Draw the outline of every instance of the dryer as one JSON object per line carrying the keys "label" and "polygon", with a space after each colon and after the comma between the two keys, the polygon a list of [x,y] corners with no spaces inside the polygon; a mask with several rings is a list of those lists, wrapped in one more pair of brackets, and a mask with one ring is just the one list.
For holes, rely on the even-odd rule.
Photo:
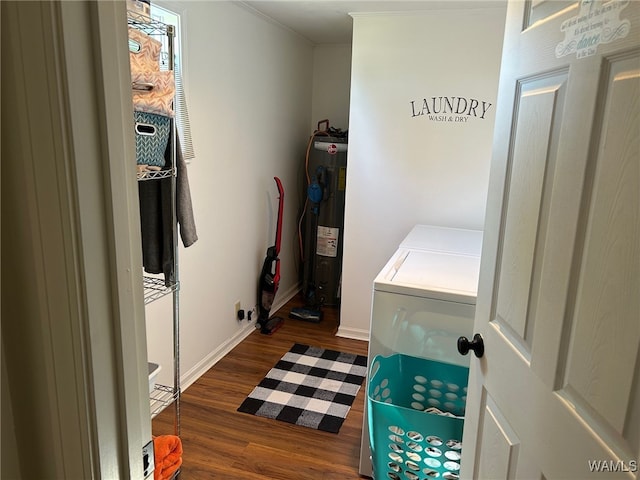
{"label": "dryer", "polygon": [[[460,355],[457,350],[457,339],[461,336],[472,338],[483,231],[424,225],[417,225],[410,232],[374,280],[372,309],[368,355],[369,366],[377,355],[387,356],[397,353],[468,367],[470,357]],[[365,402],[359,470],[360,475],[372,476],[372,468],[367,409],[367,394]]]}

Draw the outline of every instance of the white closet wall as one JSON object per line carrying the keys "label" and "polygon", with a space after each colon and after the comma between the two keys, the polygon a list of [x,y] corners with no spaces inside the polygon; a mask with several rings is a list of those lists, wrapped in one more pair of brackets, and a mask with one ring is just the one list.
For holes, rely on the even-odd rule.
{"label": "white closet wall", "polygon": [[[161,2],[181,14],[184,37],[183,52],[186,92],[196,157],[187,168],[199,241],[187,249],[180,248],[181,368],[184,388],[198,377],[232,345],[253,329],[245,322],[235,321],[234,303],[239,300],[245,309],[251,308],[256,300],[258,279],[267,248],[274,243],[277,202],[277,192],[273,176],[281,177],[286,191],[281,254],[281,280],[276,302],[297,289],[296,257],[297,169],[303,158],[309,133],[312,78],[312,46],[300,37],[231,2],[195,2]],[[163,365],[171,365],[171,349],[166,336],[165,313],[171,302],[163,299],[147,307],[148,350],[150,359]],[[168,372],[168,368],[160,372],[159,382]]]}
{"label": "white closet wall", "polygon": [[[482,229],[484,218],[505,12],[504,7],[477,9],[456,9],[416,13],[356,15],[354,19],[351,83],[351,95],[343,273],[343,297],[339,335],[368,339],[373,279],[397,245],[415,224],[433,224],[442,226]],[[414,117],[411,102],[415,102],[416,110],[422,111],[423,100],[441,96],[472,98],[494,104],[482,119],[471,116],[464,122],[433,120],[426,115]]]}
{"label": "white closet wall", "polygon": [[349,129],[349,110],[351,75],[351,45],[339,44],[335,45],[319,45],[314,47],[313,54],[313,93],[311,107],[312,114],[310,132],[317,130],[317,123],[324,119],[329,119],[331,126],[345,130]]}

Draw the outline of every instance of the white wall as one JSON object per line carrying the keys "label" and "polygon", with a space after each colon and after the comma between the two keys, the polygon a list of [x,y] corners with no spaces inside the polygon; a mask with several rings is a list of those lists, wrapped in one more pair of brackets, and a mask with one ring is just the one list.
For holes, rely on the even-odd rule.
{"label": "white wall", "polygon": [[311,133],[317,129],[317,123],[324,119],[329,119],[332,127],[348,130],[349,124],[349,112],[351,73],[351,45],[318,45],[314,47],[313,60],[313,87],[311,109],[312,113],[311,120]]}
{"label": "white wall", "polygon": [[[234,303],[239,300],[246,310],[256,305],[258,279],[267,248],[274,243],[277,208],[277,192],[273,176],[279,176],[284,184],[285,204],[281,255],[281,279],[276,304],[297,290],[296,254],[298,169],[303,157],[309,133],[313,59],[311,44],[295,34],[275,25],[233,2],[161,2],[182,14],[182,28],[186,35],[183,46],[186,92],[196,158],[189,166],[188,171],[199,241],[187,249],[180,248],[181,365],[183,381],[191,382],[232,344],[250,331],[246,321],[241,324],[235,319]],[[165,298],[147,306],[148,351],[150,360],[159,362],[163,368],[158,381],[171,384],[171,299]]]}
{"label": "white wall", "polygon": [[[343,295],[339,335],[367,339],[368,333],[373,279],[400,242],[415,223],[479,229],[483,226],[505,13],[505,7],[483,9],[434,11],[411,14],[363,14],[354,16],[352,63],[349,150],[348,160],[343,271]],[[422,111],[423,100],[441,96],[473,98],[493,104],[482,119],[471,115],[465,123],[431,120],[427,115],[413,116]],[[474,112],[482,114],[481,107]]]}

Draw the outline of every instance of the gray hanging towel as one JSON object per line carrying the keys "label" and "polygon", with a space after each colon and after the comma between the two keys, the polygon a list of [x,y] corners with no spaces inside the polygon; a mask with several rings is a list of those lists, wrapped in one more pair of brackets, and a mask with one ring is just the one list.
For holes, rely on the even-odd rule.
{"label": "gray hanging towel", "polygon": [[177,167],[177,217],[180,228],[180,234],[184,247],[189,247],[198,240],[195,223],[187,171],[187,165],[182,150],[180,140],[178,135],[176,135],[177,153],[177,159],[176,163]]}
{"label": "gray hanging towel", "polygon": [[[171,211],[172,202],[171,189],[171,177],[161,179],[142,181],[138,181],[141,225],[143,264],[144,269],[147,273],[158,274],[164,273],[165,283],[169,285],[175,281],[173,266],[174,262],[173,245],[173,227]],[[183,245],[189,247],[198,240],[193,212],[187,173],[187,167],[182,155],[178,140],[176,167],[176,213]],[[166,162],[165,169],[171,169],[171,141],[165,154]]]}

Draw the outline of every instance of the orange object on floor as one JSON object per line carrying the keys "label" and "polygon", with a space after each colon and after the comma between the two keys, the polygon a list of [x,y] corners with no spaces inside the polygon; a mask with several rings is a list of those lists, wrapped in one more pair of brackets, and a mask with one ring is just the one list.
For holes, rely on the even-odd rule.
{"label": "orange object on floor", "polygon": [[154,474],[154,480],[170,480],[175,473],[180,467],[182,463],[182,454],[183,452],[181,440],[178,436],[172,435],[161,435],[153,438],[154,446],[155,467]]}

